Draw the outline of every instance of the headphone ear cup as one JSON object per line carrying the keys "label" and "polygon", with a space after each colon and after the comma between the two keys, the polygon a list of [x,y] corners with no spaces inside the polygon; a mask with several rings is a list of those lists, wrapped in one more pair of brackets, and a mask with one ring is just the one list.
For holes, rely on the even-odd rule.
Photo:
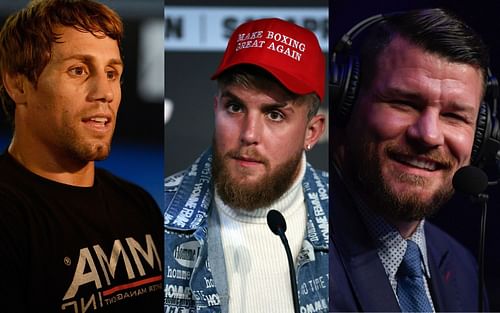
{"label": "headphone ear cup", "polygon": [[471,164],[478,166],[482,158],[483,151],[489,135],[491,126],[490,123],[490,117],[489,106],[483,101],[480,106],[477,120],[476,127],[472,149],[471,158]]}
{"label": "headphone ear cup", "polygon": [[342,126],[345,126],[347,123],[357,96],[360,74],[360,64],[358,58],[354,56],[350,56],[348,60],[348,64],[343,66],[341,65],[337,65],[338,85],[332,90],[333,94],[333,101],[332,102],[334,106],[334,120]]}
{"label": "headphone ear cup", "polygon": [[342,99],[342,92],[345,82],[343,81],[345,78],[343,74],[344,70],[344,66],[335,59],[337,59],[334,54],[331,65],[331,75],[329,87],[329,92],[331,111],[334,113],[333,116],[337,120],[337,116],[336,112],[340,109],[337,108],[341,105]]}

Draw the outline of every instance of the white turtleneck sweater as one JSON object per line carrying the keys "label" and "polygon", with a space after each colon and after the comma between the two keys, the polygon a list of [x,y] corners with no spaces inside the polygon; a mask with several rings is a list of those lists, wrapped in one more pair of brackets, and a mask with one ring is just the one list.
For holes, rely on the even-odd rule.
{"label": "white turtleneck sweater", "polygon": [[305,155],[302,156],[301,169],[295,181],[285,194],[269,207],[248,211],[233,209],[224,204],[216,192],[214,199],[219,215],[221,227],[221,238],[224,254],[227,276],[229,299],[229,312],[250,313],[293,312],[293,301],[286,253],[280,238],[271,231],[267,224],[267,213],[271,208],[280,211],[283,215],[287,224],[286,234],[294,261],[297,258],[305,236],[307,215],[301,183],[305,172]]}

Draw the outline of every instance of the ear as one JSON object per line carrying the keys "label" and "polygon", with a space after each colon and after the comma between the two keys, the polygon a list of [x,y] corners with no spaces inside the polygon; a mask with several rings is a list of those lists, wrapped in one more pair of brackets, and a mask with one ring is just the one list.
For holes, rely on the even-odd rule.
{"label": "ear", "polygon": [[24,104],[27,102],[26,89],[26,84],[27,80],[23,75],[19,74],[10,74],[6,72],[2,74],[3,83],[7,92],[12,99],[16,104]]}
{"label": "ear", "polygon": [[304,148],[306,151],[311,149],[318,141],[323,133],[325,129],[325,114],[316,114],[308,123],[304,143]]}

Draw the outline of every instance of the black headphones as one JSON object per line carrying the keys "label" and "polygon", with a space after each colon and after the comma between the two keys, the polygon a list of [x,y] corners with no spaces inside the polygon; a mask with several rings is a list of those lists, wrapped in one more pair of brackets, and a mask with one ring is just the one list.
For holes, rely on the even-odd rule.
{"label": "black headphones", "polygon": [[[381,22],[390,17],[401,13],[397,12],[395,13],[383,14],[375,15],[365,19],[357,24],[341,37],[339,41],[334,47],[331,66],[331,74],[329,88],[331,100],[331,110],[333,113],[333,121],[342,127],[346,125],[348,121],[359,90],[360,74],[360,62],[358,56],[349,54],[354,39],[361,33],[372,26]],[[495,160],[500,149],[500,135],[499,122],[497,118],[497,104],[499,97],[499,86],[498,81],[492,74],[489,68],[487,70],[487,86],[485,95],[480,107],[476,125],[475,136],[472,149],[471,160],[471,164],[481,167],[490,162]]]}

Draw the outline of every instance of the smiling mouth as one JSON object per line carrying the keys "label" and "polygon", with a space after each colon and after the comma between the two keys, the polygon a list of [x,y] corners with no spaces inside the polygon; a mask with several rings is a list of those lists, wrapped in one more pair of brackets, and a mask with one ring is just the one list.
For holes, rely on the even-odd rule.
{"label": "smiling mouth", "polygon": [[415,157],[404,155],[392,155],[392,158],[396,161],[405,165],[424,170],[429,171],[434,171],[438,170],[443,169],[447,166],[439,162],[437,162],[427,158]]}
{"label": "smiling mouth", "polygon": [[110,118],[106,117],[92,117],[88,118],[84,118],[83,121],[85,123],[90,123],[97,127],[104,127],[110,123]]}

